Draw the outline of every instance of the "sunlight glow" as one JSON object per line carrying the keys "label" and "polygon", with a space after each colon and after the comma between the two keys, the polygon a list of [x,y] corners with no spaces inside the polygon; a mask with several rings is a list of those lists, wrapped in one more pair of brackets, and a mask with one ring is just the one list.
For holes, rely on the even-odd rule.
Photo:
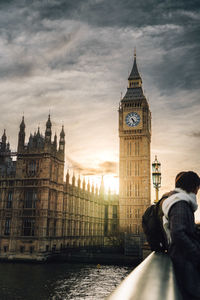
{"label": "sunlight glow", "polygon": [[[111,194],[117,193],[116,194],[120,193],[119,192],[119,179],[116,175],[112,174],[108,174],[110,175],[104,175],[103,178],[105,193],[108,193],[110,190]],[[87,182],[90,181],[91,185],[94,184],[96,187],[97,185],[99,190],[100,189],[102,178],[102,176],[92,175],[94,176],[87,176],[85,177]]]}
{"label": "sunlight glow", "polygon": [[104,177],[104,181],[105,191],[108,192],[110,188],[111,193],[117,193],[118,195],[119,191],[119,178],[111,174],[112,175],[105,175]]}

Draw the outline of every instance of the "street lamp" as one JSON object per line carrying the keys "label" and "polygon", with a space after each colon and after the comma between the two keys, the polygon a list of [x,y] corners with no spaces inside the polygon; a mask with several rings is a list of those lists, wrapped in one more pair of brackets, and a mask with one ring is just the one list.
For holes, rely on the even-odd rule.
{"label": "street lamp", "polygon": [[158,202],[158,197],[159,199],[158,192],[159,194],[159,189],[161,186],[161,163],[157,161],[157,156],[155,156],[155,159],[153,163],[152,164],[152,173],[153,185],[156,191],[156,200],[154,201],[155,203]]}

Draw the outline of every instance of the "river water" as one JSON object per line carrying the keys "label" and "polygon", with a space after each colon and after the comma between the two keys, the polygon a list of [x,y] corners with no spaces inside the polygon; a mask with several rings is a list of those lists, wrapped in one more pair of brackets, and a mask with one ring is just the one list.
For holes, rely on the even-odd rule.
{"label": "river water", "polygon": [[47,264],[36,264],[14,263],[0,263],[0,300],[64,300],[68,299],[72,300],[76,299],[77,300],[83,299],[96,300],[103,299],[112,292],[121,281],[132,271],[133,267],[121,266],[112,266],[101,265],[99,270],[96,265],[88,264],[51,263]]}

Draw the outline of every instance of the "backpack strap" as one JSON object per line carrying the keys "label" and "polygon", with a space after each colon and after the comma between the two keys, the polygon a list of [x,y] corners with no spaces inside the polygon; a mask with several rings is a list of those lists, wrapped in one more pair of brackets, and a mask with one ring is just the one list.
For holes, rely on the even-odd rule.
{"label": "backpack strap", "polygon": [[159,220],[160,225],[164,236],[165,238],[165,245],[167,249],[168,247],[168,243],[167,238],[163,225],[163,214],[164,216],[162,209],[162,205],[165,200],[169,197],[176,193],[179,193],[176,191],[171,191],[169,192],[164,194],[161,198],[156,204],[156,213]]}
{"label": "backpack strap", "polygon": [[161,207],[162,209],[162,205],[165,200],[174,194],[178,193],[179,192],[172,190],[174,191],[171,191],[167,193],[163,194],[163,195],[160,200],[156,203],[156,207],[157,211],[158,212]]}

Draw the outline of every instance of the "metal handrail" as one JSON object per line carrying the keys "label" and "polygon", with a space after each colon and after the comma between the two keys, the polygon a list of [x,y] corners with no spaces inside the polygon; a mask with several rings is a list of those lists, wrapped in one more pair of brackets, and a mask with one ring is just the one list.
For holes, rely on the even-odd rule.
{"label": "metal handrail", "polygon": [[167,300],[181,300],[182,298],[179,291],[177,286],[174,272],[172,263],[170,258],[167,254],[163,253],[157,253],[153,252],[137,267],[132,271],[112,294],[108,296],[107,300]]}

